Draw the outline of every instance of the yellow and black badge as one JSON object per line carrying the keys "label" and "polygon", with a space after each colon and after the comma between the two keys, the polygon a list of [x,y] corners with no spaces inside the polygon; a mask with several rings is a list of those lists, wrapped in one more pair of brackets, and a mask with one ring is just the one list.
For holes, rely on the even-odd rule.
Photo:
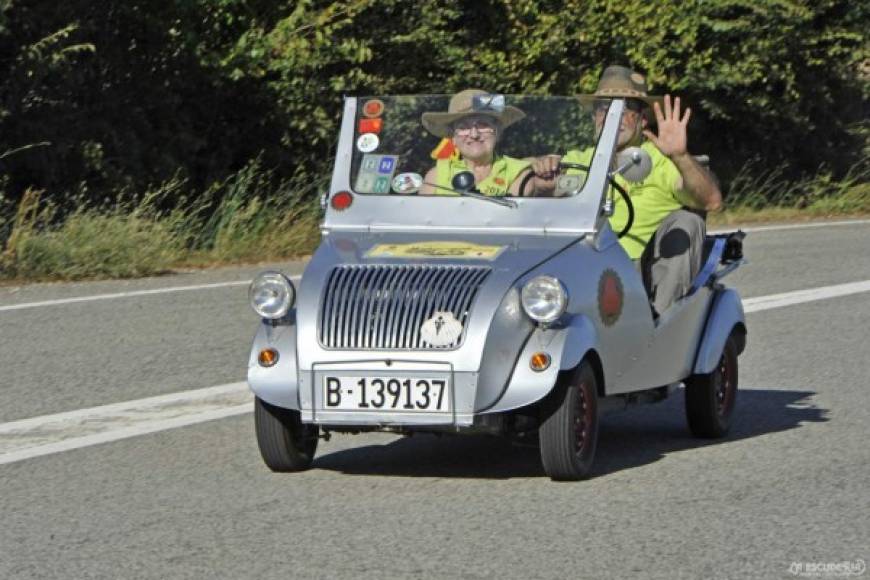
{"label": "yellow and black badge", "polygon": [[366,253],[366,257],[373,258],[404,258],[408,259],[421,258],[449,258],[495,260],[506,246],[498,246],[482,245],[461,241],[431,241],[429,242],[419,242],[404,244],[380,244],[373,247]]}

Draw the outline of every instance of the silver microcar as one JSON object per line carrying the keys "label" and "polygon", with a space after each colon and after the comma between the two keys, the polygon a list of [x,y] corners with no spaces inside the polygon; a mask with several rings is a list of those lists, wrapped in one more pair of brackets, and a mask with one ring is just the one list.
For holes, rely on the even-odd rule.
{"label": "silver microcar", "polygon": [[594,460],[600,414],[636,403],[661,401],[683,384],[689,428],[698,437],[721,437],[729,430],[738,384],[737,358],[746,344],[744,313],[739,293],[722,285],[721,278],[742,263],[741,234],[707,237],[703,268],[689,293],[656,318],[638,268],[622,248],[607,219],[617,203],[631,203],[612,186],[618,173],[628,181],[644,179],[647,161],[639,149],[615,154],[624,101],[613,99],[599,132],[577,98],[494,95],[481,106],[520,108],[526,116],[500,135],[497,154],[520,159],[592,147],[590,166],[560,175],[554,196],[487,196],[475,191],[474,180],[455,179],[437,195],[419,195],[426,173],[441,160],[457,158],[450,141],[430,134],[420,122],[423,112],[447,110],[448,97],[437,95],[346,98],[330,189],[323,199],[322,241],[297,284],[278,271],[258,275],[249,289],[252,308],[262,319],[253,342],[247,380],[254,394],[256,433],[262,457],[272,471],[299,471],[311,466],[319,439],[335,433],[386,431],[395,433],[492,434],[538,441],[544,473],[556,480],[587,478]]}

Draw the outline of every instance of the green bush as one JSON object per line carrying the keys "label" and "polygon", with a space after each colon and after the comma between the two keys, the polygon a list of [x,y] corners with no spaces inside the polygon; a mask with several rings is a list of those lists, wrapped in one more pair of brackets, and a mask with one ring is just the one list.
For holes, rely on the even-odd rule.
{"label": "green bush", "polygon": [[177,176],[187,180],[191,192],[200,192],[234,174],[257,156],[281,178],[305,176],[310,182],[328,175],[343,94],[447,93],[474,85],[508,93],[569,94],[592,90],[603,67],[610,63],[628,64],[646,72],[654,92],[677,91],[694,107],[691,142],[694,151],[710,154],[717,172],[728,183],[748,159],[759,158],[761,170],[780,166],[792,178],[824,164],[838,176],[867,153],[866,100],[870,93],[866,29],[870,29],[870,11],[864,3],[845,0],[690,0],[673,4],[638,0],[479,0],[475,1],[407,0],[135,0],[97,4],[87,0],[0,2],[0,152],[43,143],[1,160],[9,179],[6,194],[15,203],[28,187],[42,189],[61,208],[70,212],[62,193],[85,186],[92,203],[126,190],[141,191]]}

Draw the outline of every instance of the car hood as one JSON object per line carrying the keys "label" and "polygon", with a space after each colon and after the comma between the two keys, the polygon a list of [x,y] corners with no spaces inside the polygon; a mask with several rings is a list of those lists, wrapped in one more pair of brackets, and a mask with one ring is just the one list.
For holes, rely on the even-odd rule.
{"label": "car hood", "polygon": [[576,236],[518,235],[488,235],[446,234],[424,235],[417,233],[364,233],[332,232],[326,237],[312,260],[318,267],[346,264],[453,264],[482,265],[489,266],[498,279],[507,274],[513,280],[578,240]]}

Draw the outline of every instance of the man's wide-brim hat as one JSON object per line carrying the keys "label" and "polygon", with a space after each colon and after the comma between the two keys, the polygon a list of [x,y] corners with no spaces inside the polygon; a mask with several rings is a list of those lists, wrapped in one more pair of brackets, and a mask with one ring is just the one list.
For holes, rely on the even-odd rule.
{"label": "man's wide-brim hat", "polygon": [[504,97],[500,95],[494,95],[478,89],[468,89],[455,94],[450,100],[447,112],[427,112],[422,114],[422,124],[431,133],[440,137],[448,137],[452,134],[451,125],[462,118],[474,115],[481,115],[493,118],[502,129],[524,118],[525,114],[518,108],[504,104]]}
{"label": "man's wide-brim hat", "polygon": [[656,102],[661,103],[663,99],[661,96],[653,96],[648,94],[646,80],[643,75],[623,66],[611,65],[606,68],[600,77],[598,85],[594,94],[586,94],[578,96],[582,104],[587,105],[599,99],[628,98],[641,100],[651,107]]}

